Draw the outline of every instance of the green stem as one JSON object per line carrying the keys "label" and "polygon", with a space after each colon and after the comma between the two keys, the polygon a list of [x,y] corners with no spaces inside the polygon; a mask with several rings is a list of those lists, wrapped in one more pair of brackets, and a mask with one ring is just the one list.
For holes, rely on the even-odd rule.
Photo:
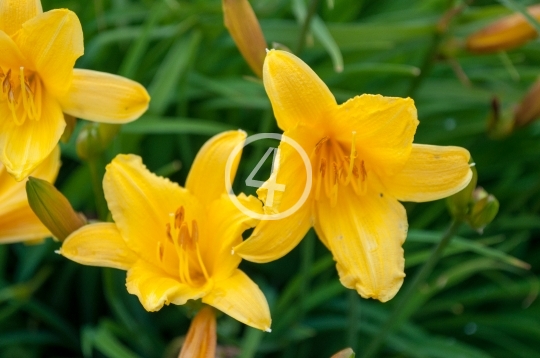
{"label": "green stem", "polygon": [[319,0],[311,0],[307,15],[302,25],[298,44],[296,53],[299,54],[303,51],[305,44],[306,37],[311,24],[312,19],[316,13],[319,4]]}
{"label": "green stem", "polygon": [[431,70],[434,64],[436,56],[439,50],[440,45],[443,35],[438,29],[434,34],[432,38],[430,46],[420,68],[420,73],[418,76],[414,77],[409,88],[407,92],[407,97],[413,97],[420,85],[427,76]]}
{"label": "green stem", "polygon": [[357,342],[358,336],[358,323],[360,318],[359,305],[359,300],[358,293],[354,290],[348,290],[348,315],[349,321],[347,335],[348,343],[348,347],[356,352],[358,346]]}
{"label": "green stem", "polygon": [[363,357],[366,358],[375,356],[388,334],[392,332],[396,325],[400,323],[405,318],[402,312],[408,312],[408,306],[412,300],[410,300],[417,292],[419,287],[431,273],[434,267],[441,257],[445,249],[459,228],[461,221],[454,219],[449,227],[439,242],[434,248],[430,256],[419,271],[418,271],[410,284],[405,290],[404,294],[400,298],[394,309],[380,330],[377,336],[372,341],[365,351]]}
{"label": "green stem", "polygon": [[309,231],[303,240],[301,247],[301,263],[302,281],[302,285],[300,297],[300,314],[298,318],[298,321],[302,320],[307,310],[307,302],[309,298],[310,294],[311,268],[312,269],[314,258],[315,243],[315,239],[313,231]]}
{"label": "green stem", "polygon": [[106,201],[104,195],[103,187],[104,167],[101,156],[97,156],[87,161],[91,173],[91,177],[94,194],[95,198],[95,202],[98,218],[102,221],[106,221],[109,213]]}

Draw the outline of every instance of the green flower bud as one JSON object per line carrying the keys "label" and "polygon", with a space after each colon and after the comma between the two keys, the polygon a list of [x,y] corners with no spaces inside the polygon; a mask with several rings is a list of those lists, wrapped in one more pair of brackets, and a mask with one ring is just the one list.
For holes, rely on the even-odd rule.
{"label": "green flower bud", "polygon": [[[470,205],[472,198],[472,194],[477,184],[477,172],[474,164],[471,168],[473,175],[471,180],[467,186],[459,192],[447,198],[447,206],[452,216],[456,219],[463,220],[470,211]],[[472,163],[472,159],[471,157],[470,163]]]}
{"label": "green flower bud", "polygon": [[61,241],[65,240],[70,234],[81,227],[86,224],[85,220],[78,214],[74,210],[65,196],[61,193],[51,184],[44,180],[32,177],[29,177],[26,186],[26,190],[29,204],[32,210],[41,221],[50,231],[54,237]]}
{"label": "green flower bud", "polygon": [[87,161],[100,156],[105,151],[116,136],[121,127],[120,125],[101,123],[90,123],[83,128],[79,134],[76,145],[77,153],[81,159]]}
{"label": "green flower bud", "polygon": [[498,212],[499,207],[499,203],[497,199],[492,195],[487,193],[483,188],[479,187],[474,191],[473,196],[473,203],[470,214],[468,216],[468,221],[469,225],[480,233],[482,233],[485,226],[492,222]]}
{"label": "green flower bud", "polygon": [[346,348],[346,349],[340,351],[334,354],[331,358],[354,358],[355,356],[355,355],[354,351],[350,348]]}

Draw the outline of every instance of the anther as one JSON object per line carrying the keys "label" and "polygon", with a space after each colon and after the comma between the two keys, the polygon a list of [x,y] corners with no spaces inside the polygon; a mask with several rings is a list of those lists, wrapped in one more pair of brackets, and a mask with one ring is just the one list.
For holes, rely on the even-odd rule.
{"label": "anther", "polygon": [[175,228],[179,228],[182,226],[185,216],[185,211],[183,206],[179,207],[181,208],[178,208],[175,214]]}
{"label": "anther", "polygon": [[166,225],[166,232],[168,240],[172,243],[173,243],[173,239],[171,233],[171,225],[172,224],[168,223]]}
{"label": "anther", "polygon": [[157,248],[158,257],[160,262],[163,262],[164,249],[162,244],[161,241],[158,241]]}
{"label": "anther", "polygon": [[328,137],[324,137],[318,141],[315,147],[315,154],[319,154],[320,151],[322,147],[322,145],[328,141]]}
{"label": "anther", "polygon": [[11,69],[9,69],[2,83],[3,93],[6,94],[11,90]]}

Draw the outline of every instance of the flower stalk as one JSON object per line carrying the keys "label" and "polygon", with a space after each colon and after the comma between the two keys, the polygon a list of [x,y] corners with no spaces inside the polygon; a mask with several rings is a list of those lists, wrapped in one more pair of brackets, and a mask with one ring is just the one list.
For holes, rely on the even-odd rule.
{"label": "flower stalk", "polygon": [[403,294],[377,335],[371,342],[365,351],[363,358],[373,357],[376,355],[387,336],[392,332],[397,325],[407,318],[405,314],[409,312],[408,307],[412,301],[411,298],[417,293],[420,286],[432,272],[434,267],[440,259],[444,251],[455,235],[462,221],[454,219],[445,233],[439,242],[433,249],[431,255],[414,277],[410,285],[405,289]]}

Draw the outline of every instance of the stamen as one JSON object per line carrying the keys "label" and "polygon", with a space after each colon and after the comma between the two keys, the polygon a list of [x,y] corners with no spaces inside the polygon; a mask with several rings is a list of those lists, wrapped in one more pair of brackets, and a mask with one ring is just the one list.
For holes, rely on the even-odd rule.
{"label": "stamen", "polygon": [[157,248],[157,252],[159,261],[162,262],[163,262],[164,249],[162,244],[161,241],[158,241]]}
{"label": "stamen", "polygon": [[207,272],[206,268],[202,259],[198,242],[198,236],[199,234],[197,222],[194,219],[192,222],[192,237],[195,244],[195,247],[198,260],[200,266],[204,276],[206,280],[209,280],[209,276]]}
{"label": "stamen", "polygon": [[367,189],[367,170],[366,172],[364,161],[362,160],[361,162],[360,175],[358,178],[358,183],[360,194],[365,194]]}
{"label": "stamen", "polygon": [[317,155],[319,154],[323,144],[327,142],[328,141],[328,137],[324,137],[318,142],[317,143],[315,147],[315,154]]}
{"label": "stamen", "polygon": [[175,228],[179,228],[181,227],[185,217],[185,211],[183,206],[179,207],[181,208],[178,208],[175,214]]}
{"label": "stamen", "polygon": [[[174,243],[173,240],[171,233],[171,225],[172,224],[168,223],[166,225],[166,232],[168,240],[172,243]],[[170,215],[172,216],[173,214],[171,213]]]}
{"label": "stamen", "polygon": [[338,185],[338,170],[336,162],[333,163],[334,175],[334,182],[331,191],[330,200],[331,198],[331,207],[335,207],[336,203],[337,205]]}
{"label": "stamen", "polygon": [[326,158],[321,158],[319,171],[318,171],[317,176],[317,180],[315,198],[317,200],[321,199],[320,198],[320,192],[321,186],[325,176],[326,168],[327,164],[326,162]]}
{"label": "stamen", "polygon": [[11,75],[11,69],[9,69],[3,81],[2,88],[3,86],[3,93],[6,94],[11,90],[11,83],[10,79]]}
{"label": "stamen", "polygon": [[23,99],[23,101],[24,111],[28,113],[28,117],[33,120],[34,114],[31,107],[29,103],[29,98],[28,94],[26,90],[24,72],[24,67],[20,67],[19,77],[20,83],[20,92]]}
{"label": "stamen", "polygon": [[35,103],[34,99],[34,95],[27,77],[25,77],[24,80],[24,88],[27,92],[30,106],[30,109],[34,120],[38,121],[41,118],[37,116],[37,112]]}
{"label": "stamen", "polygon": [[179,232],[178,239],[181,248],[181,252],[180,269],[183,274],[184,279],[191,285],[193,285],[191,278],[189,267],[189,257],[187,249],[192,246],[192,238],[190,237],[188,227],[186,223],[183,223],[181,227]]}
{"label": "stamen", "polygon": [[352,137],[351,152],[349,158],[349,167],[347,172],[347,176],[345,181],[345,185],[348,185],[351,179],[352,174],[354,165],[354,162],[357,156],[356,147],[356,131],[352,131]]}

